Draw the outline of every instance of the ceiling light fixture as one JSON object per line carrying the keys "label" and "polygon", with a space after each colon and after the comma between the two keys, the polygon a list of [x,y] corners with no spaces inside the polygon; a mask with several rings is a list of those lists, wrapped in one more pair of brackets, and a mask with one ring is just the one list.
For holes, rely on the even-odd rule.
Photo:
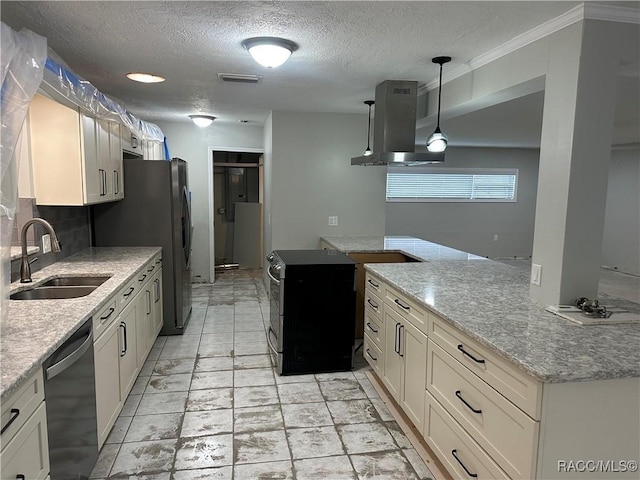
{"label": "ceiling light fixture", "polygon": [[242,46],[247,49],[256,62],[268,68],[274,68],[279,66],[286,62],[292,52],[298,49],[298,45],[290,40],[274,37],[253,37],[243,41]]}
{"label": "ceiling light fixture", "polygon": [[364,104],[368,105],[369,110],[368,115],[368,125],[367,142],[367,146],[365,150],[363,151],[362,156],[369,156],[373,153],[370,147],[370,140],[371,118],[371,108],[375,103],[375,101],[371,100],[366,100],[368,101],[364,101]]}
{"label": "ceiling light fixture", "polygon": [[189,115],[195,125],[196,125],[203,128],[209,126],[214,121],[216,117],[208,115],[198,114],[194,115]]}
{"label": "ceiling light fixture", "polygon": [[441,94],[442,90],[442,65],[451,61],[451,57],[447,56],[440,56],[432,58],[432,62],[440,65],[439,84],[438,100],[437,123],[435,131],[427,138],[426,143],[427,150],[430,152],[442,152],[446,150],[448,142],[447,136],[441,132],[440,127]]}
{"label": "ceiling light fixture", "polygon": [[136,72],[126,73],[126,77],[134,81],[144,83],[160,83],[166,80],[164,77],[158,75],[154,75],[146,73]]}

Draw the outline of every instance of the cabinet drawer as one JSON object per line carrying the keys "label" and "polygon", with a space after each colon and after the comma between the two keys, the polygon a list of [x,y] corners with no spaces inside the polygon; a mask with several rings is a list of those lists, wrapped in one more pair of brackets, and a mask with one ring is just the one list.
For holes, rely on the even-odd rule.
{"label": "cabinet drawer", "polygon": [[509,479],[509,477],[496,464],[438,403],[427,391],[425,405],[425,418],[423,435],[427,443],[436,454],[445,467],[454,478],[463,479],[476,478],[480,480]]}
{"label": "cabinet drawer", "polygon": [[118,306],[118,310],[121,311],[133,300],[139,290],[138,281],[138,276],[136,276],[125,285],[125,287],[121,288],[118,294],[117,299],[119,303]]}
{"label": "cabinet drawer", "polygon": [[439,317],[431,314],[428,337],[462,364],[498,391],[534,419],[539,420],[541,404],[542,384],[497,355]]}
{"label": "cabinet drawer", "polygon": [[117,300],[115,297],[104,307],[98,313],[93,316],[93,327],[94,343],[105,330],[115,319],[118,315]]}
{"label": "cabinet drawer", "polygon": [[384,329],[381,321],[376,316],[371,314],[368,310],[365,310],[364,324],[364,328],[365,334],[369,336],[372,343],[376,345],[380,350],[384,349]]}
{"label": "cabinet drawer", "polygon": [[407,296],[399,292],[391,287],[387,286],[385,293],[385,302],[387,306],[408,320],[425,335],[428,335],[428,314],[426,310],[421,307],[413,300],[409,300]]}
{"label": "cabinet drawer", "polygon": [[11,479],[24,478],[30,480],[44,480],[49,473],[48,440],[47,438],[45,404],[41,404],[17,433],[11,442],[4,446],[0,458],[3,479]]}
{"label": "cabinet drawer", "polygon": [[428,352],[427,389],[434,397],[496,462],[511,478],[533,478],[538,431],[538,424],[479,378],[461,365],[452,357],[432,341],[428,341]]}
{"label": "cabinet drawer", "polygon": [[385,284],[377,277],[369,272],[366,272],[365,288],[368,289],[379,296],[379,298],[384,298]]}
{"label": "cabinet drawer", "polygon": [[382,379],[383,355],[382,351],[378,348],[365,331],[363,348],[364,350],[364,357],[374,370],[378,376],[378,377]]}
{"label": "cabinet drawer", "polygon": [[2,450],[5,447],[25,423],[33,412],[37,409],[44,399],[43,374],[40,368],[26,380],[22,384],[15,392],[2,402],[1,417],[1,423],[3,432],[0,436],[0,444]]}
{"label": "cabinet drawer", "polygon": [[373,316],[375,316],[378,322],[382,322],[382,315],[383,301],[374,293],[372,289],[366,287],[365,292],[365,297],[364,302],[365,308],[365,312],[367,312]]}

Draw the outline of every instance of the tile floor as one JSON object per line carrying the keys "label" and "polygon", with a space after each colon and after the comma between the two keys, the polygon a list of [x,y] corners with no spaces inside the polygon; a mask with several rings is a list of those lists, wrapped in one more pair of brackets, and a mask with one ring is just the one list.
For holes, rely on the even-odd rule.
{"label": "tile floor", "polygon": [[261,278],[251,271],[238,270],[223,273],[214,285],[194,285],[192,317],[184,335],[158,338],[101,453],[91,478],[163,480],[224,479],[242,480],[257,479],[335,480],[348,479],[429,479],[433,476],[391,416],[363,372],[369,368],[360,354],[353,372],[279,377],[273,373],[265,335],[265,322],[269,321],[269,303]]}

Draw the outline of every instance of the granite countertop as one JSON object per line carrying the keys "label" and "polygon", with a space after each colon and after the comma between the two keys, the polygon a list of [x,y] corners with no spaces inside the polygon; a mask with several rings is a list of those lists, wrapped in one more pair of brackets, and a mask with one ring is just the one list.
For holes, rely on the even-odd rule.
{"label": "granite countertop", "polygon": [[[445,319],[525,372],[543,382],[563,382],[635,377],[640,377],[640,324],[601,325],[581,326],[545,311],[545,306],[531,301],[529,291],[530,265],[515,267],[410,236],[345,236],[341,237],[320,237],[328,245],[344,253],[402,252],[425,263],[395,263],[365,264],[365,268],[374,273],[440,317]],[[629,311],[640,312],[640,305],[608,297],[606,305],[615,305]]]}
{"label": "granite countertop", "polygon": [[[22,250],[20,246],[11,246],[10,249],[10,261],[22,259],[21,258],[22,254]],[[28,245],[27,250],[28,255],[31,255],[39,253],[40,251],[39,247],[35,246],[29,246]]]}
{"label": "granite countertop", "polygon": [[162,251],[160,247],[101,247],[87,249],[32,274],[33,283],[29,284],[14,283],[10,285],[10,293],[31,288],[57,275],[112,275],[109,279],[90,294],[84,297],[69,299],[20,301],[11,299],[6,302],[8,311],[0,327],[0,359],[2,367],[0,383],[0,401],[4,400],[22,381],[40,367],[42,363],[92,315],[105,305],[108,298],[142,270],[143,266],[156,254]]}
{"label": "granite countertop", "polygon": [[342,253],[371,253],[400,252],[421,261],[452,260],[486,260],[486,258],[414,237],[406,236],[325,236],[320,239]]}

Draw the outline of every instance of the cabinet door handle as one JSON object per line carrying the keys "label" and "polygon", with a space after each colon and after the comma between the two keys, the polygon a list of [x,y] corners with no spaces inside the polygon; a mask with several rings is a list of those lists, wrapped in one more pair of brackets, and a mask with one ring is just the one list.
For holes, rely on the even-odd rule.
{"label": "cabinet door handle", "polygon": [[159,279],[155,279],[157,280],[154,280],[155,288],[155,298],[154,303],[156,303],[159,301],[160,297],[160,283]]}
{"label": "cabinet door handle", "polygon": [[400,357],[404,357],[404,355],[402,345],[402,339],[403,337],[402,332],[405,328],[404,325],[400,325],[398,339],[398,355],[399,353]]}
{"label": "cabinet door handle", "polygon": [[113,171],[114,175],[114,193],[117,194],[118,194],[120,190],[119,185],[119,175],[117,171],[115,170]]}
{"label": "cabinet door handle", "polygon": [[462,344],[459,344],[457,348],[465,355],[470,358],[477,363],[482,364],[486,363],[484,359],[479,359],[475,357],[469,353],[465,350]]}
{"label": "cabinet door handle", "polygon": [[394,345],[394,349],[397,354],[400,354],[399,337],[399,332],[401,324],[399,323],[397,323],[395,327],[395,334]]}
{"label": "cabinet door handle", "polygon": [[105,185],[104,176],[104,171],[103,169],[99,169],[100,181],[100,196],[104,196],[106,193],[104,183]]}
{"label": "cabinet door handle", "polygon": [[377,305],[371,301],[372,300],[368,298],[367,301],[368,304],[377,311],[378,309],[378,305]]}
{"label": "cabinet door handle", "polygon": [[112,315],[115,310],[116,309],[112,307],[109,309],[109,313],[105,316],[101,317],[100,318],[101,323],[103,323]]}
{"label": "cabinet door handle", "polygon": [[377,358],[373,356],[370,352],[370,349],[367,348],[366,351],[367,355],[371,358],[376,362],[377,362]]}
{"label": "cabinet door handle", "polygon": [[379,331],[373,328],[370,322],[367,322],[367,326],[372,332],[376,333],[380,332]]}
{"label": "cabinet door handle", "polygon": [[122,295],[125,297],[127,297],[131,295],[135,289],[134,287],[130,287],[128,291],[126,291],[128,292]]}
{"label": "cabinet door handle", "polygon": [[377,284],[370,279],[367,280],[369,284],[373,286],[373,287],[377,289],[379,288],[379,284]]}
{"label": "cabinet door handle", "polygon": [[20,410],[16,408],[12,408],[10,411],[11,415],[11,417],[7,423],[7,424],[3,426],[0,432],[0,435],[4,433],[9,427],[18,417],[20,413]]}
{"label": "cabinet door handle", "polygon": [[146,290],[147,298],[147,305],[148,309],[147,314],[148,316],[151,312],[151,294],[150,290]]}
{"label": "cabinet door handle", "polygon": [[460,464],[467,474],[468,475],[473,478],[477,478],[478,476],[477,474],[471,473],[459,458],[457,455],[457,450],[455,449],[451,452],[456,461]]}
{"label": "cabinet door handle", "polygon": [[410,307],[406,305],[398,299],[395,299],[394,302],[402,308],[406,310],[410,310]]}
{"label": "cabinet door handle", "polygon": [[121,321],[120,326],[123,330],[123,349],[121,352],[120,356],[122,357],[126,355],[127,349],[127,338],[126,323]]}
{"label": "cabinet door handle", "polygon": [[480,414],[481,414],[483,410],[474,408],[462,397],[460,389],[455,392],[456,397],[457,397],[462,401],[464,405],[470,409],[473,413]]}

